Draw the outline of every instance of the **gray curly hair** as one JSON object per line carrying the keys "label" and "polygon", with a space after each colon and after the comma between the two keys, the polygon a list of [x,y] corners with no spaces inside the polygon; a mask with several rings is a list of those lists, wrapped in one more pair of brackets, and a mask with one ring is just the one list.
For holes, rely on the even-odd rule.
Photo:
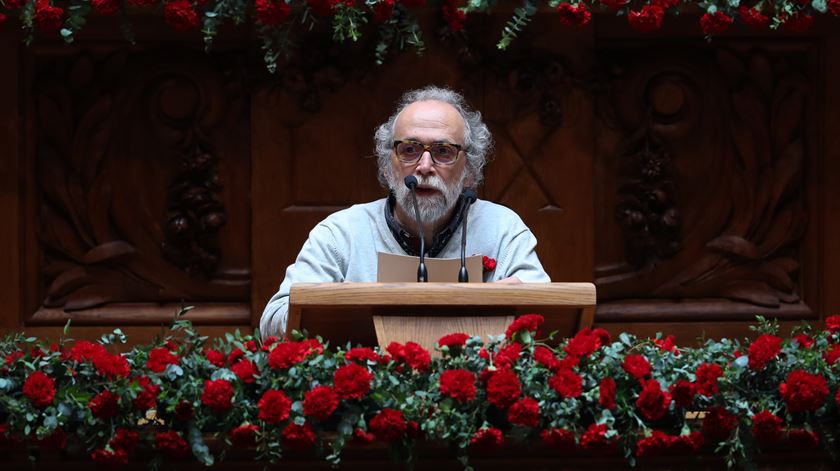
{"label": "gray curly hair", "polygon": [[416,102],[425,101],[437,101],[449,104],[455,108],[464,120],[464,149],[467,160],[466,170],[472,178],[472,184],[475,188],[483,181],[483,169],[487,162],[487,157],[493,146],[492,136],[488,128],[481,119],[481,113],[470,108],[462,95],[450,89],[434,86],[427,87],[406,92],[399,101],[395,111],[386,122],[380,125],[375,132],[375,149],[379,171],[379,180],[383,187],[389,187],[384,172],[388,171],[394,139],[396,120],[403,110],[408,106]]}

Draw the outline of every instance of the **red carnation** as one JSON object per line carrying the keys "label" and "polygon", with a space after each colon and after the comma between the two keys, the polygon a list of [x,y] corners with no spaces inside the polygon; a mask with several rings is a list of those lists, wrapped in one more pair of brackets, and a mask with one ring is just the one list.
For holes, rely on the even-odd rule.
{"label": "red carnation", "polygon": [[138,442],[138,433],[124,428],[117,428],[114,435],[109,442],[109,446],[113,449],[119,449],[124,450],[129,453],[133,452]]}
{"label": "red carnation", "polygon": [[531,398],[526,397],[514,403],[508,410],[508,421],[513,424],[520,425],[533,428],[538,426],[540,421],[540,408],[538,402]]}
{"label": "red carnation", "polygon": [[521,344],[517,343],[510,343],[499,350],[493,358],[493,365],[500,369],[510,368],[520,356],[522,348]]}
{"label": "red carnation", "polygon": [[364,430],[360,428],[356,428],[354,431],[353,436],[354,441],[366,444],[372,443],[376,437],[371,433],[369,433]]}
{"label": "red carnation", "polygon": [[255,5],[256,16],[257,22],[267,26],[276,26],[286,21],[291,11],[291,7],[283,0],[256,0]]}
{"label": "red carnation", "polygon": [[678,453],[685,454],[699,451],[703,444],[704,440],[702,433],[696,431],[685,435],[678,436],[671,444],[671,451]]}
{"label": "red carnation", "polygon": [[366,347],[356,347],[350,349],[344,356],[347,361],[365,363],[369,361],[373,362],[377,362],[380,360],[380,356],[370,348]]}
{"label": "red carnation", "polygon": [[132,403],[135,410],[142,411],[146,411],[156,407],[157,403],[157,398],[160,391],[160,386],[152,384],[149,378],[144,376],[137,379],[138,383],[143,389],[137,393],[137,395]]}
{"label": "red carnation", "polygon": [[91,460],[102,465],[123,466],[128,465],[128,456],[127,452],[121,449],[105,450],[107,449],[96,449],[91,454]]}
{"label": "red carnation", "polygon": [[367,394],[370,389],[370,384],[373,378],[371,374],[366,368],[356,364],[350,364],[338,368],[334,374],[334,384],[336,391],[341,398],[348,399],[361,399]]}
{"label": "red carnation", "polygon": [[576,439],[574,433],[568,430],[559,428],[554,428],[540,431],[540,438],[545,444],[563,452],[570,452],[574,450],[576,446]]}
{"label": "red carnation", "polygon": [[596,332],[588,328],[586,328],[577,332],[574,337],[570,338],[567,344],[563,349],[568,355],[578,357],[578,358],[587,357],[602,346],[602,340]]}
{"label": "red carnation", "polygon": [[[233,348],[228,355],[227,359],[227,363],[232,365],[245,356],[245,352],[238,348]],[[269,364],[270,362],[270,358],[269,356]]]}
{"label": "red carnation", "polygon": [[729,28],[733,21],[731,17],[719,10],[712,13],[705,13],[700,19],[700,26],[705,35],[714,35],[722,33]]}
{"label": "red carnation", "polygon": [[505,335],[506,339],[511,339],[513,335],[521,331],[536,332],[541,324],[544,322],[544,316],[537,314],[525,314],[515,319],[507,328]]}
{"label": "red carnation", "polygon": [[569,3],[562,3],[558,5],[557,10],[559,17],[561,23],[567,26],[584,27],[591,21],[591,14],[587,9],[583,3],[577,5],[573,5]]}
{"label": "red carnation", "polygon": [[275,424],[284,421],[289,417],[291,406],[291,402],[287,397],[284,392],[277,390],[267,390],[258,402],[258,418],[261,420],[270,424]]}
{"label": "red carnation", "polygon": [[475,385],[476,379],[475,374],[469,371],[462,369],[455,369],[453,370],[447,370],[442,373],[440,377],[440,390],[441,394],[452,398],[461,403],[465,403],[473,400],[476,394],[476,389]]}
{"label": "red carnation", "polygon": [[785,383],[782,383],[779,387],[780,394],[785,402],[789,412],[794,413],[816,410],[824,404],[825,400],[829,393],[826,380],[820,375],[808,373],[802,370],[794,370],[788,376]]}
{"label": "red carnation", "polygon": [[23,394],[28,397],[34,407],[39,408],[44,408],[52,404],[56,393],[54,380],[40,371],[35,371],[28,376],[22,387]]}
{"label": "red carnation", "polygon": [[767,410],[763,410],[752,417],[752,433],[758,442],[765,445],[773,444],[781,440],[783,433],[782,425],[783,423],[782,419]]}
{"label": "red carnation", "polygon": [[206,406],[215,412],[219,413],[223,413],[229,410],[232,406],[231,402],[234,392],[232,385],[229,381],[222,379],[216,380],[205,380],[203,393],[201,397],[201,402]]}
{"label": "red carnation", "polygon": [[45,32],[58,30],[61,26],[63,22],[62,17],[64,12],[63,8],[52,6],[49,0],[36,0],[35,4],[34,19],[34,23],[39,31],[45,31]]}
{"label": "red carnation", "polygon": [[813,450],[819,448],[820,442],[819,436],[812,431],[800,428],[799,428],[789,430],[788,435],[789,441],[798,448],[808,450]]}
{"label": "red carnation", "polygon": [[395,0],[383,0],[376,3],[373,7],[373,15],[372,20],[374,24],[381,24],[387,21],[392,16],[393,8]]}
{"label": "red carnation", "polygon": [[187,443],[177,431],[158,432],[155,437],[156,445],[156,449],[165,454],[176,457],[188,455],[189,447]]}
{"label": "red carnation", "polygon": [[764,334],[759,337],[750,345],[748,350],[749,366],[751,369],[760,370],[764,368],[769,361],[773,359],[779,354],[781,347],[782,339],[772,335]]}
{"label": "red carnation", "polygon": [[119,410],[119,396],[105,389],[90,400],[88,405],[95,417],[106,420],[116,415]]}
{"label": "red carnation", "polygon": [[478,449],[493,450],[500,448],[504,442],[504,438],[502,433],[499,429],[492,427],[479,429],[470,440],[470,446]]}
{"label": "red carnation", "polygon": [[255,365],[250,361],[246,359],[242,359],[231,367],[231,371],[242,381],[245,383],[253,383],[255,380],[255,376],[257,372]]}
{"label": "red carnation", "polygon": [[605,424],[591,424],[580,438],[580,447],[587,451],[599,451],[611,449],[618,438],[616,435],[611,438],[607,438],[608,432],[608,426]]}
{"label": "red carnation", "polygon": [[810,15],[802,11],[798,11],[782,22],[782,29],[795,33],[802,33],[810,29],[813,22],[813,17]]}
{"label": "red carnation", "polygon": [[699,365],[695,373],[696,379],[695,384],[697,393],[707,397],[715,395],[719,392],[718,380],[723,374],[723,372],[719,365],[712,363],[704,363]]}
{"label": "red carnation", "polygon": [[482,256],[482,261],[483,271],[488,272],[493,270],[496,268],[497,264],[495,259],[486,256]]}
{"label": "red carnation", "polygon": [[694,383],[681,379],[669,387],[670,392],[674,401],[679,407],[688,408],[692,406],[696,392],[696,387]]}
{"label": "red carnation", "polygon": [[793,340],[794,338],[798,344],[798,348],[802,349],[805,348],[805,349],[809,348],[814,344],[814,340],[807,335],[808,334],[800,333],[793,336]]}
{"label": "red carnation", "polygon": [[109,379],[124,378],[128,377],[130,370],[130,366],[126,358],[118,354],[103,353],[93,358],[93,363],[99,374]]}
{"label": "red carnation", "polygon": [[662,23],[664,16],[664,11],[662,7],[650,4],[645,4],[639,11],[630,10],[628,14],[628,23],[634,30],[645,33],[653,32],[661,28]]}
{"label": "red carnation", "polygon": [[736,416],[724,408],[719,406],[712,406],[703,420],[702,427],[703,434],[708,438],[716,442],[727,439],[738,424],[738,420]]}
{"label": "red carnation", "polygon": [[24,0],[5,0],[4,3],[5,8],[9,10],[15,10],[20,8],[27,2]]}
{"label": "red carnation", "polygon": [[[459,8],[459,0],[445,0],[442,6],[442,14],[451,31],[461,31],[464,29],[464,25],[466,18],[465,12]],[[495,260],[494,265],[495,267]]]}
{"label": "red carnation", "polygon": [[447,347],[451,351],[458,349],[460,349],[464,347],[469,337],[466,333],[452,333],[443,336],[439,339],[438,344],[440,348]]}
{"label": "red carnation", "polygon": [[203,353],[205,357],[210,363],[219,368],[225,367],[225,358],[224,354],[217,350],[211,349],[205,349]]}
{"label": "red carnation", "polygon": [[111,15],[117,12],[119,8],[119,4],[117,0],[91,0],[91,5],[96,12],[104,16]]}
{"label": "red carnation", "polygon": [[840,16],[840,0],[828,0],[827,3],[828,10],[834,15],[836,16]]}
{"label": "red carnation", "polygon": [[176,406],[175,411],[175,415],[176,419],[185,422],[190,420],[193,416],[193,407],[191,403],[187,401],[180,401]]}
{"label": "red carnation", "polygon": [[553,350],[541,345],[535,348],[533,356],[536,362],[541,365],[552,371],[556,371],[560,368],[561,364],[554,354]]}
{"label": "red carnation", "polygon": [[549,379],[549,386],[556,391],[561,399],[570,398],[575,398],[580,396],[582,392],[582,379],[580,376],[570,369],[563,368],[557,371],[555,375]]}
{"label": "red carnation", "polygon": [[269,354],[269,366],[273,369],[288,369],[304,360],[312,352],[311,347],[306,341],[300,342],[283,342],[276,345]]}
{"label": "red carnation", "polygon": [[599,404],[603,407],[610,410],[615,409],[616,405],[615,399],[616,393],[616,384],[613,378],[608,377],[601,380],[599,386]]}
{"label": "red carnation", "polygon": [[306,0],[312,12],[317,16],[326,17],[331,15],[335,6],[342,2],[339,0]]}
{"label": "red carnation", "polygon": [[679,356],[679,350],[676,346],[675,342],[675,338],[672,334],[663,339],[653,339],[653,343],[659,347],[661,351],[666,351],[671,353],[675,355],[675,356]]}
{"label": "red carnation", "polygon": [[166,3],[163,10],[165,20],[171,27],[177,31],[186,31],[197,28],[200,22],[200,18],[194,9],[191,3],[187,0],[173,0]]}
{"label": "red carnation", "polygon": [[387,442],[394,442],[402,439],[405,435],[407,429],[407,425],[402,412],[394,409],[385,408],[370,420],[369,425],[370,431],[375,434],[378,439]]}
{"label": "red carnation", "polygon": [[823,356],[826,362],[829,366],[833,365],[840,357],[840,344],[832,344],[828,351],[824,352]]}
{"label": "red carnation", "polygon": [[511,370],[503,369],[495,372],[488,380],[486,389],[488,402],[495,406],[503,409],[509,406],[518,399],[521,393],[521,389],[517,375]]}
{"label": "red carnation", "polygon": [[404,345],[397,342],[392,342],[385,348],[392,356],[394,360],[405,363],[415,370],[420,371],[428,370],[431,360],[430,353],[417,343],[409,341]]}
{"label": "red carnation", "polygon": [[660,419],[666,414],[670,406],[671,400],[671,395],[663,391],[658,380],[648,380],[644,385],[635,404],[645,419],[653,421]]}
{"label": "red carnation", "polygon": [[615,11],[628,4],[630,0],[600,0],[600,3],[608,7],[610,10]]}
{"label": "red carnation", "polygon": [[150,370],[156,373],[161,373],[171,364],[177,364],[179,360],[178,356],[174,354],[167,349],[162,347],[152,349],[149,353],[149,357],[146,363],[146,367]]}
{"label": "red carnation", "polygon": [[235,428],[230,431],[231,442],[234,447],[243,448],[251,447],[256,445],[256,433],[259,429],[258,425],[250,424],[246,424]]}
{"label": "red carnation", "polygon": [[748,7],[745,5],[741,5],[738,10],[739,17],[744,24],[750,28],[756,30],[767,30],[770,24],[770,18],[767,16],[762,14],[760,10]]}
{"label": "red carnation", "polygon": [[621,367],[632,377],[639,380],[649,375],[651,371],[651,366],[645,357],[637,354],[627,355]]}
{"label": "red carnation", "polygon": [[292,450],[299,451],[305,451],[310,449],[314,445],[316,437],[309,423],[308,422],[301,425],[291,423],[283,429],[282,434],[283,442],[286,447]]}
{"label": "red carnation", "polygon": [[677,437],[671,436],[655,429],[651,434],[651,435],[638,440],[636,444],[636,457],[652,457],[663,453],[667,451],[677,439]]}
{"label": "red carnation", "polygon": [[829,332],[834,333],[840,331],[840,315],[833,315],[828,317],[825,321],[826,327],[829,331]]}
{"label": "red carnation", "polygon": [[96,344],[85,340],[81,340],[76,342],[66,355],[70,359],[79,362],[86,360],[92,361],[95,358],[107,354],[106,349],[100,344]]}
{"label": "red carnation", "polygon": [[303,406],[305,416],[313,417],[321,421],[326,421],[339,405],[339,398],[334,389],[328,386],[317,386],[305,394]]}

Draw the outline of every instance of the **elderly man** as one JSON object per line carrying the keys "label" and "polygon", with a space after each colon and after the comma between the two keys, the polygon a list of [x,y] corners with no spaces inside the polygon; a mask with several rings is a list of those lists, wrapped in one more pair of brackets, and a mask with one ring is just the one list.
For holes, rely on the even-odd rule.
{"label": "elderly man", "polygon": [[[426,253],[430,257],[455,258],[460,257],[460,238],[466,199],[462,197],[462,190],[480,185],[487,154],[492,145],[491,135],[480,114],[469,109],[462,96],[448,89],[429,87],[405,93],[392,117],[377,129],[375,136],[380,181],[389,191],[388,198],[354,206],[330,215],[311,231],[294,264],[287,268],[284,281],[263,312],[260,325],[263,336],[285,334],[290,289],[293,283],[341,281],[369,282],[377,280],[377,252],[419,255],[419,232],[414,214],[411,192],[404,184],[404,177],[412,175],[417,178],[416,196],[425,236]],[[513,282],[550,282],[535,253],[536,239],[519,217],[508,208],[478,199],[468,213],[467,253],[483,255],[497,260],[495,268],[484,273],[484,281]]]}

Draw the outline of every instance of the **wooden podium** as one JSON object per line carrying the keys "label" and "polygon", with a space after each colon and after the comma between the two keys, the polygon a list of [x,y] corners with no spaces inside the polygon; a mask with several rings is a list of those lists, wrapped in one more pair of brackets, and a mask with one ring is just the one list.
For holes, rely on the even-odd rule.
{"label": "wooden podium", "polygon": [[310,336],[319,335],[334,345],[354,344],[387,346],[391,342],[415,341],[431,351],[435,343],[442,335],[457,332],[483,336],[503,334],[507,325],[519,314],[534,313],[545,315],[546,321],[541,331],[545,336],[554,329],[567,336],[582,328],[592,326],[596,301],[596,291],[593,283],[528,283],[516,285],[487,283],[348,283],[302,283],[293,285],[290,292],[289,315],[287,326],[287,335],[293,330],[305,329]]}

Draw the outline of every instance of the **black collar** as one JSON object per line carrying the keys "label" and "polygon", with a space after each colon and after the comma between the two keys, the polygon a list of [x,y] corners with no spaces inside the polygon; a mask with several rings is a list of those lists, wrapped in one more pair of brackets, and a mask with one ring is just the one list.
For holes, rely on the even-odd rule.
{"label": "black collar", "polygon": [[[398,223],[394,215],[394,207],[396,203],[396,199],[393,193],[390,193],[385,208],[385,218],[388,226],[396,240],[408,255],[419,256],[420,248],[420,242],[419,237],[411,234]],[[433,236],[431,246],[426,248],[427,256],[436,257],[447,244],[452,236],[460,225],[463,218],[464,209],[466,206],[464,196],[459,197],[450,220],[442,229],[442,230]]]}

